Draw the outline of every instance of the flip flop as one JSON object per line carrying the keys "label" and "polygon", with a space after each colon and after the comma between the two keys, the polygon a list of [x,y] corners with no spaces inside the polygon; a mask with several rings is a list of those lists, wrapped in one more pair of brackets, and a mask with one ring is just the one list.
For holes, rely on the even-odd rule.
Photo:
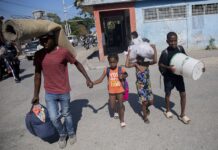
{"label": "flip flop", "polygon": [[173,118],[173,114],[169,111],[168,112],[164,112],[165,117],[168,119],[172,119]]}
{"label": "flip flop", "polygon": [[179,120],[183,122],[185,124],[189,124],[191,120],[190,119],[190,118],[186,116],[180,117],[182,116],[179,116]]}
{"label": "flip flop", "polygon": [[149,119],[144,119],[144,123],[149,124],[150,123]]}
{"label": "flip flop", "polygon": [[127,125],[126,124],[125,122],[121,122],[120,124],[121,128],[123,128]]}

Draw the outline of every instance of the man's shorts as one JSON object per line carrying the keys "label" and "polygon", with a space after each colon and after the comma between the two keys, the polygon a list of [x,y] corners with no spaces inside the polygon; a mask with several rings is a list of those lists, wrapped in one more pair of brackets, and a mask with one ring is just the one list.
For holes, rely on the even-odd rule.
{"label": "man's shorts", "polygon": [[171,90],[175,87],[176,87],[177,91],[181,92],[185,92],[185,88],[184,81],[182,76],[180,76],[174,75],[176,76],[168,77],[170,76],[165,76],[164,79],[164,84],[165,92],[167,95],[170,94]]}

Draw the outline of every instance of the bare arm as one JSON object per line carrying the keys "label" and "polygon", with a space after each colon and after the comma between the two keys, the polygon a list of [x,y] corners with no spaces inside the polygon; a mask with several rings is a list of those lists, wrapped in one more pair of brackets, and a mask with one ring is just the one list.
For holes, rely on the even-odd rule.
{"label": "bare arm", "polygon": [[86,79],[86,83],[88,87],[92,88],[93,86],[93,84],[88,75],[82,64],[78,61],[76,59],[76,62],[74,63],[77,68],[83,75]]}
{"label": "bare arm", "polygon": [[154,53],[153,58],[151,62],[148,64],[151,65],[158,63],[157,62],[157,53],[156,46],[152,44],[151,45],[152,49],[153,47]]}
{"label": "bare arm", "polygon": [[141,66],[136,63],[131,63],[131,62],[129,58],[129,54],[130,54],[128,50],[127,58],[126,59],[125,66],[128,68],[135,67],[136,68],[141,72],[145,71],[144,70],[144,67],[139,67]]}
{"label": "bare arm", "polygon": [[41,67],[40,66],[36,64],[35,69],[34,84],[34,95],[32,100],[32,104],[37,103],[39,103],[39,96],[41,84]]}
{"label": "bare arm", "polygon": [[162,67],[171,71],[171,72],[175,72],[175,70],[176,70],[174,66],[169,66],[162,64],[164,63],[161,63],[157,64],[161,67]]}
{"label": "bare arm", "polygon": [[95,85],[101,83],[104,79],[106,75],[106,73],[104,71],[100,78],[94,81],[93,84]]}
{"label": "bare arm", "polygon": [[129,68],[134,67],[136,67],[134,63],[131,63],[130,58],[129,54],[130,56],[130,51],[128,49],[128,53],[126,58],[125,67]]}

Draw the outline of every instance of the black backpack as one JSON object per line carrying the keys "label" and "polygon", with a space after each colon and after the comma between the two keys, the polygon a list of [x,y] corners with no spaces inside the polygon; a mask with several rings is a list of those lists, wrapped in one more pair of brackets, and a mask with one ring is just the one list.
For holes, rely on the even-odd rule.
{"label": "black backpack", "polygon": [[[167,65],[169,64],[167,64],[168,62],[168,54],[167,47],[166,49],[162,51],[160,59],[162,60],[159,60],[159,63],[161,61],[162,64]],[[167,71],[167,69],[159,66],[159,70],[162,76],[163,75],[164,76]],[[178,45],[178,50],[183,53],[185,54],[184,48],[182,46]]]}

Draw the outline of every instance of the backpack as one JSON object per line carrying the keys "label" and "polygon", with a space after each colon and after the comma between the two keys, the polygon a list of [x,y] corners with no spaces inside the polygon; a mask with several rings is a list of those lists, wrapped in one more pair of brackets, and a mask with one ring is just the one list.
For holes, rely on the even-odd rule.
{"label": "backpack", "polygon": [[[129,88],[128,83],[126,79],[123,80],[125,81],[121,81],[123,88],[124,88],[123,101],[127,101],[129,96]],[[120,65],[118,68],[118,75],[122,74],[122,68]],[[107,76],[108,78],[110,73],[110,69],[108,66],[106,72]]]}
{"label": "backpack", "polygon": [[[166,49],[162,51],[161,56],[162,60],[161,58],[161,63],[164,63],[162,64],[167,65],[168,59],[168,54],[167,47]],[[167,69],[159,66],[159,70],[162,76],[164,76],[167,71]],[[184,49],[183,48],[183,47],[178,45],[178,49],[180,52],[185,53]],[[160,63],[160,60],[159,61]]]}
{"label": "backpack", "polygon": [[43,121],[40,120],[35,114],[32,110],[34,105],[32,106],[30,111],[26,114],[26,116],[25,120],[26,126],[29,132],[35,136],[37,136],[43,140],[48,142],[51,143],[58,141],[59,137],[59,135],[56,129],[53,125],[52,122],[49,117],[48,111],[45,106],[44,106],[40,104],[44,109],[45,115],[45,120]]}

